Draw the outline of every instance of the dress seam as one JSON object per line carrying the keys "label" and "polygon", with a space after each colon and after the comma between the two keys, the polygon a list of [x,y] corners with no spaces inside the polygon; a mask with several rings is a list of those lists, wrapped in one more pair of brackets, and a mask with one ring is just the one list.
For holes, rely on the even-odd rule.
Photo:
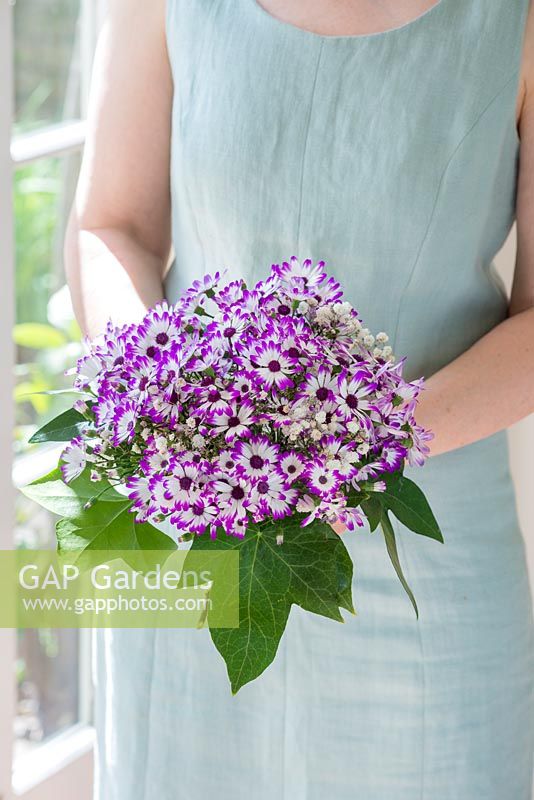
{"label": "dress seam", "polygon": [[[319,50],[312,87],[310,99],[309,108],[305,131],[303,139],[303,148],[301,166],[299,197],[299,207],[297,219],[296,241],[297,245],[297,250],[300,251],[300,235],[303,203],[303,194],[304,182],[306,159],[308,147],[310,129],[317,83],[324,45],[324,41],[320,41]],[[297,252],[297,257],[301,257],[300,252]]]}
{"label": "dress seam", "polygon": [[403,303],[414,278],[425,245],[428,239],[436,213],[447,173],[453,162],[455,157],[465,142],[482,120],[484,116],[501,94],[518,75],[519,68],[516,68],[496,93],[491,98],[480,112],[456,145],[447,160],[438,181],[433,206],[420,244],[416,252],[415,259],[404,287],[400,295],[398,306],[398,312],[395,324],[395,328],[392,332],[392,342],[395,350],[397,343],[399,328],[403,310]]}

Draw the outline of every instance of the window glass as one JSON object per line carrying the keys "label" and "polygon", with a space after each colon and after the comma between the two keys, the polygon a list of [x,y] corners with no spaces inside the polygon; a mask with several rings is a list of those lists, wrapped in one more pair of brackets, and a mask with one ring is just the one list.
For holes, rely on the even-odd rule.
{"label": "window glass", "polygon": [[[69,379],[63,376],[63,370],[72,365],[80,352],[80,332],[74,320],[69,295],[66,289],[62,255],[65,226],[73,195],[80,157],[76,154],[43,159],[17,169],[14,174],[15,231],[16,247],[15,297],[16,321],[14,332],[16,363],[14,454],[14,480],[17,485],[25,484],[57,464],[58,448],[31,447],[26,442],[36,429],[69,405],[71,398],[60,394],[50,395],[37,393],[69,386]],[[80,719],[80,632],[75,630],[51,630],[19,630],[16,672],[18,692],[15,724],[16,756],[75,723]],[[54,517],[18,493],[16,504],[15,546],[19,547],[40,548],[55,547]]]}
{"label": "window glass", "polygon": [[14,100],[15,108],[14,133],[21,133],[61,121],[80,117],[81,56],[80,39],[80,0],[16,0],[13,11],[15,72]]}

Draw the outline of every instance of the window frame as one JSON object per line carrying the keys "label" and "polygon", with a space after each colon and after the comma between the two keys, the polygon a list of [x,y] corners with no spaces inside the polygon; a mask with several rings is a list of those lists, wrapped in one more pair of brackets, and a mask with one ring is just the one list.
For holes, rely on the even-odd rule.
{"label": "window frame", "polygon": [[[98,34],[105,17],[107,0],[80,0],[82,77],[81,98],[82,119],[51,125],[26,134],[12,136],[14,59],[13,0],[0,0],[0,74],[3,78],[0,84],[0,175],[5,176],[0,182],[0,262],[3,266],[2,291],[0,298],[0,341],[2,345],[0,363],[0,381],[4,389],[0,396],[0,495],[5,499],[0,522],[0,549],[14,549],[15,493],[12,474],[12,434],[14,423],[13,401],[15,350],[12,340],[12,330],[15,322],[14,301],[15,252],[12,177],[17,168],[33,161],[83,150],[86,132],[85,118],[87,111],[92,65]],[[82,721],[44,743],[33,752],[22,755],[13,766],[13,723],[16,705],[16,689],[13,677],[16,654],[16,629],[0,629],[0,687],[12,687],[3,691],[0,715],[0,800],[50,800],[70,796],[75,784],[79,800],[92,799],[94,729],[85,721],[88,705],[87,692],[82,690]],[[81,679],[84,684],[89,684],[90,654],[88,638],[81,643],[82,658],[87,662],[82,665]]]}

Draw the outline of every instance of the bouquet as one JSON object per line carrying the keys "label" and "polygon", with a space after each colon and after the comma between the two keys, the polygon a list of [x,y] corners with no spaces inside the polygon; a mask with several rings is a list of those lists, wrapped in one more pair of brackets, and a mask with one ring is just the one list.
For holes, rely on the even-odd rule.
{"label": "bouquet", "polygon": [[[242,279],[225,284],[219,272],[196,281],[173,306],[164,302],[149,311],[141,323],[115,327],[110,322],[101,338],[86,342],[87,351],[71,372],[77,398],[72,407],[32,436],[32,441],[67,441],[57,470],[26,488],[28,494],[44,504],[50,495],[59,496],[58,484],[68,484],[83,503],[60,506],[57,533],[59,551],[83,547],[120,550],[172,548],[189,539],[191,550],[238,549],[240,568],[240,625],[234,629],[211,629],[212,640],[225,661],[233,691],[257,677],[274,659],[292,604],[342,622],[341,608],[352,613],[352,562],[341,537],[332,530],[332,523],[342,523],[349,532],[381,529],[390,560],[416,611],[417,604],[399,563],[391,513],[414,532],[442,541],[439,527],[421,490],[403,474],[404,465],[424,465],[432,433],[417,425],[414,415],[424,379],[407,382],[402,375],[405,358],[397,362],[384,332],[373,335],[343,296],[341,285],[326,273],[324,263],[294,258],[272,266],[268,278],[249,289]],[[95,523],[95,506],[108,504],[113,493],[113,515],[100,514]],[[164,520],[170,522],[173,538],[156,528]]]}

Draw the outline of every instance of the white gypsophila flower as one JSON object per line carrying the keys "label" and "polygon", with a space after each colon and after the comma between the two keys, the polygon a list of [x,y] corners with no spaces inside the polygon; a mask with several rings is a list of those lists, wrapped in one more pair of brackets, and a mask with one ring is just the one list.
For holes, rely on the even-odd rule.
{"label": "white gypsophila flower", "polygon": [[376,358],[380,357],[382,354],[382,349],[379,347],[375,347],[372,352],[373,352],[373,356]]}
{"label": "white gypsophila flower", "polygon": [[351,304],[346,301],[342,302],[338,302],[334,303],[332,307],[334,312],[338,317],[342,317],[348,315],[352,310]]}
{"label": "white gypsophila flower", "polygon": [[158,451],[163,453],[167,451],[167,448],[168,444],[166,438],[163,436],[158,436],[155,440],[155,444]]}
{"label": "white gypsophila flower", "polygon": [[384,357],[389,357],[391,354],[392,356],[392,347],[388,345],[382,349],[382,355],[383,353]]}
{"label": "white gypsophila flower", "polygon": [[318,324],[322,325],[327,324],[331,321],[332,313],[330,307],[326,306],[320,306],[317,310],[315,319]]}
{"label": "white gypsophila flower", "polygon": [[309,311],[309,306],[307,302],[302,300],[299,304],[297,309],[299,313],[304,315],[305,314]]}
{"label": "white gypsophila flower", "polygon": [[324,411],[320,411],[315,414],[315,421],[320,424],[322,424],[326,422],[326,414]]}
{"label": "white gypsophila flower", "polygon": [[377,334],[375,338],[377,343],[384,344],[388,341],[389,341],[389,336],[384,332],[382,331],[378,333]]}
{"label": "white gypsophila flower", "polygon": [[200,449],[204,447],[206,441],[204,437],[200,434],[196,433],[192,438],[192,442],[194,446],[198,449]]}
{"label": "white gypsophila flower", "polygon": [[322,435],[322,433],[318,430],[312,430],[311,433],[311,438],[315,441],[317,441],[321,439]]}
{"label": "white gypsophila flower", "polygon": [[349,420],[346,424],[346,426],[349,431],[350,432],[355,434],[359,432],[360,428],[359,429],[359,424],[357,420]]}
{"label": "white gypsophila flower", "polygon": [[371,347],[373,346],[375,342],[375,337],[371,334],[369,334],[364,337],[364,343],[367,347]]}
{"label": "white gypsophila flower", "polygon": [[357,448],[357,452],[361,455],[366,455],[369,450],[370,446],[368,442],[362,442]]}
{"label": "white gypsophila flower", "polygon": [[193,417],[189,417],[186,422],[187,427],[191,429],[195,429],[197,424],[195,419]]}

